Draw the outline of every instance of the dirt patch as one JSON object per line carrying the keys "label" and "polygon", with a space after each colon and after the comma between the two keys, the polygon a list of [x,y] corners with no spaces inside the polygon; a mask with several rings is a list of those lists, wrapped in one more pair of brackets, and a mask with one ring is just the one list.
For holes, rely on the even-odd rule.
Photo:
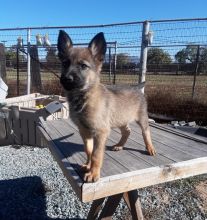
{"label": "dirt patch", "polygon": [[202,206],[204,210],[207,214],[207,180],[202,182],[200,182],[196,187],[195,185],[196,192],[201,199],[203,203],[203,204]]}

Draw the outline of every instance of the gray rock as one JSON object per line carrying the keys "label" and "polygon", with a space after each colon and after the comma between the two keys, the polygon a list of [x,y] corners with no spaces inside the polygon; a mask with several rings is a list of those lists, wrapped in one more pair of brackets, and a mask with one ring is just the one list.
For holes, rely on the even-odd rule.
{"label": "gray rock", "polygon": [[182,126],[186,125],[186,122],[184,121],[179,121],[179,125]]}
{"label": "gray rock", "polygon": [[194,121],[190,122],[188,122],[187,125],[193,127],[197,126],[196,125],[196,122]]}
{"label": "gray rock", "polygon": [[178,124],[178,121],[171,121],[172,126],[173,125]]}

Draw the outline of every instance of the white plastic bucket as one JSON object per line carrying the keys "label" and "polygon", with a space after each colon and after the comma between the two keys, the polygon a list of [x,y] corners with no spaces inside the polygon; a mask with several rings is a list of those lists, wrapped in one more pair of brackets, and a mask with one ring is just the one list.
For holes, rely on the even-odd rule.
{"label": "white plastic bucket", "polygon": [[8,87],[5,83],[1,77],[0,78],[0,101],[5,99],[8,93],[7,94],[8,88]]}

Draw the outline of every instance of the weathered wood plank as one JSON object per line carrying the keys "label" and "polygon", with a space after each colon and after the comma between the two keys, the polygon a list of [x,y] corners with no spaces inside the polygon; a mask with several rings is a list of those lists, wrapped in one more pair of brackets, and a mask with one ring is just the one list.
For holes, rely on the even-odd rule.
{"label": "weathered wood plank", "polygon": [[[166,155],[159,154],[159,152],[154,156],[153,157],[148,155],[144,144],[143,137],[136,134],[134,138],[132,138],[132,135],[130,135],[125,146],[124,151],[128,151],[131,155],[137,158],[140,158],[152,166],[155,166],[167,164],[174,162],[175,162],[175,160],[171,158],[171,159],[165,156]],[[114,131],[112,130],[110,138],[114,138],[117,134],[118,131]]]}
{"label": "weathered wood plank", "polygon": [[27,116],[28,116],[26,112],[26,115],[24,111],[24,113],[22,112],[20,112],[21,128],[22,128],[21,131],[23,132],[21,132],[23,144],[28,145],[29,145],[29,129],[28,124],[29,126],[28,122],[28,118]]}
{"label": "weathered wood plank", "polygon": [[[169,141],[169,139],[159,134],[156,135],[153,131],[152,133],[152,139],[156,149],[161,149],[161,151],[157,151],[161,153],[161,152],[165,154],[165,156],[169,157],[169,153],[173,151],[175,153],[171,155],[170,158],[175,160],[178,161],[186,159],[189,159],[197,157],[202,157],[204,152],[205,155],[207,153],[199,150],[200,149],[196,149],[193,147],[189,146],[186,144],[177,143],[176,141]],[[135,142],[137,140],[136,137],[137,134],[132,131],[131,140],[132,138]]]}
{"label": "weathered wood plank", "polygon": [[163,135],[159,135],[159,133],[156,134],[154,130],[153,132],[152,139],[156,141],[157,143],[161,143],[170,147],[183,154],[192,155],[190,156],[196,157],[202,157],[202,155],[207,153],[207,151],[204,151],[207,149],[207,145],[204,147],[199,146],[199,144],[192,140],[191,142],[181,143],[179,141],[179,136],[177,140],[173,140],[168,137]]}
{"label": "weathered wood plank", "polygon": [[166,125],[163,125],[154,123],[150,123],[150,126],[153,128],[157,128],[157,130],[163,131],[173,134],[177,135],[181,137],[187,138],[189,140],[193,140],[197,142],[204,143],[202,144],[207,144],[207,138],[191,133],[190,133],[180,130],[175,129]]}
{"label": "weathered wood plank", "polygon": [[74,169],[74,168],[65,157],[59,149],[59,147],[54,143],[52,139],[48,133],[48,130],[45,129],[46,125],[44,125],[44,121],[42,120],[40,125],[37,128],[41,135],[41,139],[42,137],[48,144],[50,150],[52,154],[56,160],[63,172],[65,176],[68,180],[76,193],[80,200],[82,200],[82,192],[81,188],[83,183],[82,180],[78,174]]}
{"label": "weathered wood plank", "polygon": [[[168,144],[175,143],[179,146],[181,145],[181,146],[190,148],[190,147],[198,150],[207,152],[207,144],[203,143],[203,141],[205,139],[207,143],[207,137],[206,139],[204,138],[203,137],[200,143],[200,138],[198,135],[194,135],[193,138],[189,138],[191,134],[187,134],[182,131],[178,131],[172,128],[166,128],[166,126],[162,125],[156,125],[152,123],[150,123],[152,136],[155,141],[158,140],[155,138],[159,137],[159,140],[167,141],[164,143]],[[133,132],[140,134],[139,130],[138,132],[136,131],[141,129],[139,128],[138,130],[136,124],[133,123],[129,125],[131,126]]]}
{"label": "weathered wood plank", "polygon": [[12,143],[11,138],[11,136],[8,132],[10,131],[9,127],[8,122],[5,118],[0,118],[0,145],[8,145]]}
{"label": "weathered wood plank", "polygon": [[23,143],[23,136],[21,130],[22,126],[21,119],[15,120],[12,118],[12,120],[11,120],[13,124],[13,129],[15,133],[15,137],[14,140],[15,138],[15,143],[20,144],[22,145]]}
{"label": "weathered wood plank", "polygon": [[[163,164],[168,164],[174,162],[174,160],[167,158],[164,156],[159,154],[154,157],[152,157],[146,154],[145,146],[144,145],[143,139],[141,136],[141,142],[139,143],[130,140],[127,142],[125,150],[118,152],[110,151],[110,150],[106,150],[105,154],[106,156],[104,161],[104,165],[105,165],[107,156],[111,157],[111,160],[116,161],[117,161],[117,164],[120,164],[124,166],[129,170],[133,170]],[[107,145],[109,149],[111,148],[109,147],[117,143],[121,136],[120,133],[119,134],[117,130],[112,130],[111,133],[110,137],[108,138]],[[110,172],[112,169],[112,165],[109,170],[107,167],[109,166],[105,167],[103,166],[102,172],[106,172],[106,175],[111,175]],[[74,126],[71,122],[67,121],[68,124]],[[124,172],[123,168],[121,172]]]}
{"label": "weathered wood plank", "polygon": [[[77,129],[73,123],[71,127],[71,123],[66,120],[60,120],[55,122],[46,122],[49,123],[52,127],[55,123],[55,127],[62,129],[60,134],[64,137],[65,136],[68,134],[68,130],[72,128],[75,135],[73,136],[76,138],[70,137],[70,142],[73,143],[77,143],[81,145],[82,147],[82,151],[79,151],[79,152],[78,156],[82,157],[83,161],[82,162],[83,164],[86,160],[86,157],[84,152],[83,151],[83,142],[81,138]],[[103,167],[101,170],[101,177],[108,176],[109,174],[108,172],[110,172],[110,175],[111,175],[124,172],[128,172],[129,170],[129,169],[123,166],[124,165],[120,163],[115,160],[112,160],[110,156],[106,154],[104,156],[104,162]],[[62,149],[65,153],[66,156],[67,154],[68,149],[63,147]],[[77,149],[73,148],[73,149],[77,154]],[[79,174],[82,175],[82,173]]]}
{"label": "weathered wood plank", "polygon": [[188,177],[202,174],[207,173],[207,156],[202,158],[192,159],[193,160],[179,162],[172,164],[163,166],[153,167],[121,174],[122,175],[115,175],[103,178],[99,181],[95,183],[84,183],[82,187],[82,202],[86,202],[90,201],[104,197],[117,194],[123,192],[125,192],[145,187],[175,180]]}
{"label": "weathered wood plank", "polygon": [[48,121],[47,124],[48,124],[48,128],[50,128],[50,134],[54,143],[59,146],[59,149],[65,157],[74,167],[77,171],[78,173],[78,169],[83,162],[83,157],[81,157],[81,153],[83,153],[83,145],[79,142],[77,137],[78,135],[71,130],[70,127],[67,127],[67,134],[61,133],[62,126],[58,125],[58,123],[54,123],[57,126],[53,126],[53,122],[54,121]]}
{"label": "weathered wood plank", "polygon": [[[110,159],[115,161],[125,167],[128,168],[129,171],[133,171],[134,170],[146,168],[152,166],[148,162],[144,160],[140,157],[136,157],[128,152],[128,151],[123,150],[119,151],[110,151],[108,150],[104,153],[111,157]],[[108,175],[110,175],[110,169],[108,172]]]}
{"label": "weathered wood plank", "polygon": [[[178,162],[179,161],[183,159],[187,160],[195,157],[195,155],[186,155],[183,151],[181,155],[180,152],[177,152],[172,149],[168,150],[168,146],[162,144],[162,143],[158,142],[158,148],[162,145],[161,154],[163,154],[163,149],[165,153],[166,151],[168,155],[164,156],[159,154],[155,157],[150,157],[152,156],[145,155],[144,149],[143,140],[142,136],[141,136],[137,138],[137,134],[133,135],[133,131],[132,133],[132,137],[135,136],[134,139],[130,138],[134,141],[129,140],[126,148],[131,149],[130,156],[127,151],[116,152],[106,151],[106,154],[112,158],[112,159],[125,166],[126,168],[126,166],[131,170],[143,168],[147,167],[146,165],[147,163],[153,165],[168,164],[173,162],[176,158]],[[117,142],[120,137],[120,134],[116,131],[112,131],[112,135],[114,143],[113,144]],[[172,154],[174,158],[169,159],[169,152],[171,157]],[[139,153],[139,146],[141,146],[143,150],[142,149]],[[138,156],[136,163],[134,160],[137,159],[133,156]],[[110,172],[107,172],[107,175],[110,175]],[[65,127],[63,123],[61,127]],[[136,140],[138,139],[139,141]]]}
{"label": "weathered wood plank", "polygon": [[[175,145],[179,147],[179,146],[183,146],[180,148],[185,149],[195,149],[196,151],[202,153],[200,154],[207,152],[207,144],[202,143],[198,140],[197,142],[195,139],[191,139],[185,138],[176,134],[173,134],[168,131],[164,131],[160,130],[157,128],[151,128],[153,136],[154,139],[160,141],[160,140],[172,146],[171,144],[173,143]],[[192,153],[194,154],[193,151]]]}
{"label": "weathered wood plank", "polygon": [[27,112],[27,117],[28,133],[28,144],[34,146],[35,146],[36,142],[36,130],[35,132],[36,128],[36,123],[35,125],[36,118],[35,114],[31,112]]}
{"label": "weathered wood plank", "polygon": [[[173,143],[170,144],[169,142],[166,143],[164,139],[162,142],[162,137],[156,136],[152,133],[152,137],[153,143],[158,154],[164,155],[166,157],[178,162],[183,160],[187,160],[195,158],[195,155],[188,153],[188,150],[184,147],[186,147],[183,143],[183,145],[180,144],[180,147],[176,147],[179,146]],[[133,130],[130,135],[130,139],[134,141],[139,143],[142,137],[137,138],[137,132],[136,134]],[[199,154],[199,156],[203,156],[203,154]]]}
{"label": "weathered wood plank", "polygon": [[[146,168],[150,166],[151,164],[143,160],[141,159],[143,158],[137,158],[133,155],[126,151],[119,151],[119,152],[109,150],[110,148],[105,150],[105,158],[103,167],[102,172],[104,172],[105,175],[102,176],[107,176],[113,174],[110,172],[115,169],[117,174],[117,172],[119,172],[121,173],[125,171],[135,170],[137,169]],[[109,138],[106,144],[113,145],[118,142],[119,136],[116,140],[116,142],[114,142]],[[113,161],[115,162],[112,164],[108,164],[108,160]],[[121,170],[117,171],[117,167],[121,167]],[[63,125],[60,127],[64,127],[66,125],[62,123],[61,125]],[[70,121],[69,123],[68,121],[69,126],[71,125]],[[119,164],[119,166],[116,165]],[[125,170],[124,168],[125,166]]]}

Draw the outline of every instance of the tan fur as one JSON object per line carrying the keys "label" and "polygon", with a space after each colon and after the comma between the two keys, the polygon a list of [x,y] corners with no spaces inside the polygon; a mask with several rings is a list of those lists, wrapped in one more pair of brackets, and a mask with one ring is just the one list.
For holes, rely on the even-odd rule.
{"label": "tan fur", "polygon": [[[122,150],[130,134],[129,123],[135,121],[140,125],[142,132],[146,148],[150,155],[155,155],[155,150],[152,143],[148,121],[147,106],[146,101],[143,95],[140,91],[133,89],[109,89],[100,83],[100,72],[102,64],[101,60],[102,56],[101,50],[104,51],[103,47],[99,46],[100,39],[97,39],[98,34],[91,42],[88,48],[73,48],[71,39],[71,45],[68,46],[68,42],[64,43],[66,48],[64,48],[61,41],[63,37],[59,35],[58,47],[59,51],[59,55],[62,62],[69,60],[71,64],[66,69],[63,64],[62,74],[63,78],[62,83],[65,88],[69,103],[70,111],[70,117],[78,127],[85,146],[85,151],[87,155],[87,160],[83,168],[86,172],[84,180],[88,182],[93,182],[98,180],[100,176],[100,170],[102,166],[105,144],[111,128],[120,128],[122,136],[120,140],[113,148],[113,150]],[[72,89],[68,85],[67,80],[71,75],[76,77],[73,77],[74,82],[71,83]],[[87,64],[87,68],[83,68],[82,63]],[[77,82],[75,81],[78,76]],[[75,87],[76,83],[78,88]]]}

